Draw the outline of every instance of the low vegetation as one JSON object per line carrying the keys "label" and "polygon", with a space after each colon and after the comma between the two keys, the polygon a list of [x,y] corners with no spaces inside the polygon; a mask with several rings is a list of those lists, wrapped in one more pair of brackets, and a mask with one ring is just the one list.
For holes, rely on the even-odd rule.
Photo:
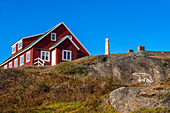
{"label": "low vegetation", "polygon": [[107,106],[103,100],[104,95],[121,86],[121,82],[119,79],[111,77],[89,76],[86,75],[86,71],[84,66],[79,64],[69,63],[62,63],[55,67],[49,67],[47,68],[30,66],[26,67],[22,67],[11,69],[1,70],[0,75],[0,112],[73,112],[77,113],[82,112],[110,112],[111,108],[113,112],[112,107]]}
{"label": "low vegetation", "polygon": [[94,55],[96,56],[86,57],[85,57],[72,61],[73,62],[78,64],[89,65],[93,65],[97,63],[97,59],[98,55]]}
{"label": "low vegetation", "polygon": [[86,69],[84,65],[78,64],[71,62],[62,62],[64,63],[60,63],[60,64],[56,66],[54,71],[59,74],[70,75],[86,75],[87,74]]}
{"label": "low vegetation", "polygon": [[169,57],[161,56],[153,56],[156,58],[161,59],[166,62],[169,63],[170,63],[170,58]]}
{"label": "low vegetation", "polygon": [[[103,98],[113,90],[123,86],[136,87],[140,87],[142,84],[138,83],[131,85],[123,84],[122,81],[114,77],[90,75],[87,71],[87,66],[97,64],[97,56],[93,56],[89,58],[85,57],[71,62],[67,62],[61,63],[54,67],[43,67],[29,66],[21,67],[10,69],[1,69],[0,72],[0,112],[33,112],[38,113],[43,112],[47,113],[56,112],[85,113],[83,112],[97,112],[116,113],[111,105],[107,105],[104,101]],[[147,109],[141,109],[132,113],[156,112],[158,111],[165,112],[169,111],[169,108],[165,109],[161,108],[151,108]],[[165,101],[170,98],[163,98],[170,94],[168,88],[165,93],[160,95],[161,101]],[[170,84],[170,77],[168,76],[166,80],[162,83],[168,87]]]}

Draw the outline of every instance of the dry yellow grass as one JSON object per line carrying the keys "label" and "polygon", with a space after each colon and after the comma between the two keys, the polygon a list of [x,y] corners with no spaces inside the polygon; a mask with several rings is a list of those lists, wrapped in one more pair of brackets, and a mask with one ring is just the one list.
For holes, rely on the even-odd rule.
{"label": "dry yellow grass", "polygon": [[96,56],[85,57],[72,61],[73,62],[78,64],[89,65],[93,65],[97,63],[97,57],[100,55],[94,55]]}
{"label": "dry yellow grass", "polygon": [[170,63],[170,57],[158,56],[152,56],[155,58],[161,59],[166,62]]}

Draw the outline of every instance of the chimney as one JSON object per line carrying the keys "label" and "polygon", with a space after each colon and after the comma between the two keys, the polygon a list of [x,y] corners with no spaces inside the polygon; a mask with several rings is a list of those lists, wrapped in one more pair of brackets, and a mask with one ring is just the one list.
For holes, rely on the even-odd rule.
{"label": "chimney", "polygon": [[109,55],[110,54],[109,47],[109,39],[107,37],[105,40],[105,55]]}

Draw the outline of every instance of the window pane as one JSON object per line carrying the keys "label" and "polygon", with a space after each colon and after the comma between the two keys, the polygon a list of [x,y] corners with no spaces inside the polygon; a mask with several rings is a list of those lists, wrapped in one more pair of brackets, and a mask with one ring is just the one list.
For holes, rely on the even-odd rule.
{"label": "window pane", "polygon": [[66,58],[66,51],[64,51],[64,61]]}
{"label": "window pane", "polygon": [[56,34],[51,34],[51,40],[54,41],[56,40]]}
{"label": "window pane", "polygon": [[45,52],[42,52],[42,60],[46,59],[45,58]]}
{"label": "window pane", "polygon": [[22,66],[23,62],[23,56],[21,56],[20,59],[20,63]]}
{"label": "window pane", "polygon": [[14,67],[17,67],[18,65],[18,60],[16,58],[14,65]]}
{"label": "window pane", "polygon": [[23,47],[22,46],[22,42],[19,43],[19,48]]}
{"label": "window pane", "polygon": [[12,52],[15,52],[15,47],[13,47],[12,50]]}
{"label": "window pane", "polygon": [[27,55],[26,61],[29,61],[30,59],[30,52],[28,52]]}
{"label": "window pane", "polygon": [[46,60],[48,60],[48,57],[49,53],[47,51],[46,53]]}
{"label": "window pane", "polygon": [[70,60],[70,52],[67,52],[67,60]]}
{"label": "window pane", "polygon": [[28,60],[30,60],[30,52],[28,55]]}
{"label": "window pane", "polygon": [[9,68],[12,68],[12,62],[9,63]]}
{"label": "window pane", "polygon": [[52,40],[55,40],[55,35],[53,33],[52,38]]}

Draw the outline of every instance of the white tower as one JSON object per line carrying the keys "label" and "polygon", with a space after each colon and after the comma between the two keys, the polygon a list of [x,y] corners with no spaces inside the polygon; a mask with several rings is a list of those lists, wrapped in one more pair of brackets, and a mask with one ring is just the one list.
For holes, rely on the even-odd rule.
{"label": "white tower", "polygon": [[109,55],[110,54],[109,47],[109,39],[107,37],[105,40],[105,55]]}

